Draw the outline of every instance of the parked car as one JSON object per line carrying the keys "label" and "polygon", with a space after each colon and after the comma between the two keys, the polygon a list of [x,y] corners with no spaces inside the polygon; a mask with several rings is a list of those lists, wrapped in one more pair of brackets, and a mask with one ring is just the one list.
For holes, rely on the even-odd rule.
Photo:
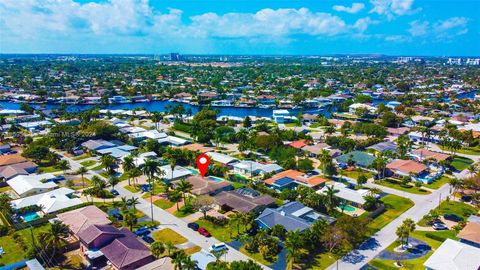
{"label": "parked car", "polygon": [[188,223],[188,224],[187,226],[193,230],[196,231],[199,229],[199,225],[196,223]]}
{"label": "parked car", "polygon": [[198,229],[198,232],[202,235],[206,237],[210,237],[211,235],[205,228],[201,227]]}
{"label": "parked car", "polygon": [[443,223],[434,223],[432,226],[433,229],[438,230],[448,230],[448,227]]}
{"label": "parked car", "polygon": [[150,232],[150,231],[145,225],[144,227],[140,227],[140,228],[134,231],[134,234],[138,236],[145,236],[149,234]]}
{"label": "parked car", "polygon": [[142,238],[146,243],[151,244],[156,241],[151,237],[147,235],[145,236],[142,237]]}
{"label": "parked car", "polygon": [[465,195],[461,196],[461,201],[466,202],[471,202],[472,200],[472,196],[468,195]]}
{"label": "parked car", "polygon": [[455,214],[444,214],[444,219],[452,221],[459,222],[464,220],[463,218]]}
{"label": "parked car", "polygon": [[143,184],[141,187],[141,192],[144,193],[149,192],[150,190],[150,186],[147,184]]}
{"label": "parked car", "polygon": [[209,251],[211,252],[213,251],[217,251],[226,250],[227,252],[228,248],[227,245],[224,243],[216,243],[209,247]]}
{"label": "parked car", "polygon": [[119,213],[116,213],[112,214],[113,217],[120,221],[124,220],[123,219],[123,215]]}
{"label": "parked car", "polygon": [[111,188],[110,193],[116,196],[120,195],[119,194],[119,192],[117,190],[113,189],[112,190]]}

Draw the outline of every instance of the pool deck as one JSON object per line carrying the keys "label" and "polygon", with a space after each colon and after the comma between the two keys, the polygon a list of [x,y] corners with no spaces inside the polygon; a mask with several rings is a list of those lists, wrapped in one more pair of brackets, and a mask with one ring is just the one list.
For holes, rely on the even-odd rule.
{"label": "pool deck", "polygon": [[[353,215],[359,216],[365,212],[365,210],[355,207],[351,205],[346,206],[349,207],[351,207],[355,209],[354,211],[350,211],[344,210],[343,213],[351,216],[355,216]],[[340,211],[341,211],[343,210],[339,207],[336,208]]]}

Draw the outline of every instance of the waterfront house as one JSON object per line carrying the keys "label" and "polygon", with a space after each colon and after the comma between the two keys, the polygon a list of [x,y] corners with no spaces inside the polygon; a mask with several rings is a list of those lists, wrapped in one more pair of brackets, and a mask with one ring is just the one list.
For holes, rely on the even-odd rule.
{"label": "waterfront house", "polygon": [[71,207],[84,203],[78,198],[72,197],[75,191],[68,188],[62,187],[60,188],[51,190],[47,192],[31,196],[18,199],[12,201],[12,207],[16,210],[26,207],[35,205],[42,209],[43,214],[48,214],[57,212],[63,209]]}
{"label": "waterfront house", "polygon": [[55,178],[54,174],[48,173],[47,174],[33,175],[19,175],[7,181],[7,183],[12,189],[20,197],[25,197],[30,196],[35,194],[44,193],[51,190],[55,189],[58,185],[51,180]]}
{"label": "waterfront house", "polygon": [[267,208],[254,220],[260,229],[270,229],[277,225],[281,225],[288,231],[303,231],[310,227],[318,220],[323,220],[330,224],[334,223],[336,219],[327,215],[317,212],[297,201],[289,202],[275,209],[273,208]]}
{"label": "waterfront house", "polygon": [[309,174],[294,170],[291,169],[286,171],[281,172],[274,175],[270,178],[265,180],[264,182],[266,186],[271,188],[280,192],[284,189],[288,188],[289,189],[295,189],[298,185],[302,185],[307,186],[313,188],[318,188],[324,184],[327,180],[317,175]]}
{"label": "waterfront house", "polygon": [[353,151],[339,156],[335,158],[335,160],[341,167],[345,167],[352,166],[352,165],[366,169],[368,169],[370,165],[375,159],[375,157],[365,152],[359,151]]}
{"label": "waterfront house", "polygon": [[349,106],[349,113],[355,115],[357,110],[359,109],[363,109],[367,111],[369,114],[373,115],[376,113],[377,109],[376,107],[366,104],[358,103],[354,103]]}
{"label": "waterfront house", "polygon": [[91,225],[104,225],[111,224],[111,220],[109,219],[107,214],[95,206],[92,205],[77,209],[76,209],[63,213],[58,214],[57,218],[70,228],[70,230],[76,238],[79,232],[86,229]]}
{"label": "waterfront house", "polygon": [[307,114],[307,113],[302,115],[302,120],[303,124],[309,123],[310,124],[316,121],[319,117],[319,115]]}
{"label": "waterfront house", "polygon": [[282,110],[273,110],[273,114],[272,117],[274,121],[278,124],[282,124],[292,122],[296,120],[297,118],[293,116],[291,116],[289,111],[284,109]]}
{"label": "waterfront house", "polygon": [[110,262],[113,269],[118,270],[134,270],[154,261],[154,258],[150,251],[145,245],[140,242],[134,234],[125,228],[118,229],[111,225],[98,225],[94,224],[79,232],[78,236],[80,240],[80,252],[85,255],[93,265],[104,257],[104,258]]}
{"label": "waterfront house", "polygon": [[223,191],[233,190],[233,186],[229,182],[218,179],[220,178],[203,177],[197,174],[198,175],[193,175],[186,178],[186,181],[190,183],[193,187],[191,193],[195,195],[215,195]]}
{"label": "waterfront house", "polygon": [[256,99],[259,104],[268,105],[275,105],[275,96],[271,95],[260,95],[256,97]]}
{"label": "waterfront house", "polygon": [[464,243],[447,238],[434,252],[423,264],[427,270],[478,270],[480,265],[480,248],[475,247]]}
{"label": "waterfront house", "polygon": [[268,195],[264,194],[263,195],[259,192],[255,190],[248,188],[241,188],[231,191],[223,191],[215,196],[216,204],[220,206],[222,210],[227,211],[241,212],[244,213],[252,212],[252,211],[257,213],[263,210],[264,208],[272,206],[275,204],[275,199]]}

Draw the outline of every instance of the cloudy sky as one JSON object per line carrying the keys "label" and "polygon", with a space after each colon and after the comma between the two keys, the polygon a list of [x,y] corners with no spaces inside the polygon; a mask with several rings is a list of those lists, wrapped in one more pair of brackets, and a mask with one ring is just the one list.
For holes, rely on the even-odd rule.
{"label": "cloudy sky", "polygon": [[480,55],[480,0],[356,0],[352,1],[328,0],[128,0],[0,0],[0,53],[159,53],[178,52],[186,54],[339,54],[356,53],[380,53],[392,55],[457,55],[461,56]]}

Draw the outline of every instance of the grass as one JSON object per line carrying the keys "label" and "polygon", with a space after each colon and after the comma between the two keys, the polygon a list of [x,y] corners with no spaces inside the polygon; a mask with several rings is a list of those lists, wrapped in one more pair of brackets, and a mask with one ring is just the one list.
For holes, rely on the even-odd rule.
{"label": "grass", "polygon": [[164,199],[159,199],[155,201],[154,202],[153,204],[163,209],[168,209],[175,205],[175,202],[172,202],[168,200]]}
{"label": "grass", "polygon": [[328,253],[320,253],[316,255],[313,259],[308,261],[309,265],[308,269],[312,269],[316,270],[325,269],[327,268],[334,263],[339,257],[333,254],[334,253],[330,253],[326,252]]}
{"label": "grass", "polygon": [[3,193],[9,190],[11,190],[10,186],[6,185],[8,186],[0,187],[0,193]]}
{"label": "grass", "polygon": [[[0,238],[0,246],[2,246],[6,253],[0,257],[0,264],[7,265],[21,260],[26,259],[26,253],[29,248],[33,246],[30,229],[25,229],[15,232],[21,236],[26,247],[25,251],[20,244],[16,242],[13,238],[13,234],[1,237]],[[38,239],[38,235],[40,232],[44,232],[48,230],[51,224],[48,223],[42,226],[33,228],[33,232],[36,244],[39,245]]]}
{"label": "grass", "polygon": [[[112,202],[111,200],[107,199],[105,204],[102,202],[94,202],[95,207],[96,206],[106,213],[107,211],[112,209],[117,208],[121,210],[121,206],[119,201]],[[121,212],[124,214],[128,213],[134,213],[136,217],[139,218],[141,218],[145,216],[145,214],[139,210],[138,209],[134,209],[136,210],[135,213],[133,211],[133,207],[132,207],[129,209]]]}
{"label": "grass", "polygon": [[[371,172],[359,169],[357,169],[355,170],[349,171],[345,170],[341,170],[342,175],[353,179],[356,180],[357,180],[360,175],[364,175],[369,179],[373,177],[373,173]],[[339,174],[340,176],[340,171]]]}
{"label": "grass", "polygon": [[[476,146],[478,147],[464,147],[461,149],[456,151],[456,153],[464,154],[469,155],[480,155],[480,147]],[[439,146],[442,150],[452,152],[450,149],[446,149],[446,148],[440,145],[436,145]]]}
{"label": "grass", "polygon": [[136,193],[141,191],[141,190],[140,186],[135,186],[135,188],[132,184],[132,186],[126,185],[122,188],[124,188],[129,191],[133,193]]}
{"label": "grass", "polygon": [[90,167],[96,164],[97,162],[94,160],[87,160],[80,163],[80,164],[85,167]]}
{"label": "grass", "polygon": [[[237,235],[237,229],[238,228],[227,225],[222,226],[216,225],[209,221],[202,219],[200,219],[195,222],[200,225],[199,226],[204,228],[208,230],[211,234],[211,235],[217,239],[222,242],[230,242],[234,240]],[[242,228],[243,227],[240,227],[240,233]]]}
{"label": "grass", "polygon": [[297,123],[285,123],[284,125],[287,127],[299,127],[302,126]]}
{"label": "grass", "polygon": [[58,172],[62,170],[57,168],[56,168],[53,166],[41,166],[40,165],[39,170],[45,173],[49,173]]}
{"label": "grass", "polygon": [[[72,179],[74,185],[69,187],[70,186],[64,185],[65,186],[72,189],[77,190],[90,187],[91,186],[91,182],[88,178],[84,177],[84,181],[82,181],[82,178],[81,177],[77,178]],[[83,182],[85,185],[86,186],[83,186]],[[65,181],[64,183],[66,183]]]}
{"label": "grass", "polygon": [[49,269],[56,270],[66,269],[79,270],[87,268],[85,267],[87,266],[83,264],[83,259],[80,255],[76,254],[69,254],[64,261],[60,263],[62,265]]}
{"label": "grass", "polygon": [[83,154],[72,159],[75,160],[76,160],[76,161],[91,157],[91,155],[87,153]]}
{"label": "grass", "polygon": [[[462,217],[463,217],[465,221],[471,214],[476,214],[479,210],[472,206],[461,202],[451,201],[444,201],[440,204],[441,205],[435,209],[438,210],[438,211],[440,215],[449,214],[455,214]],[[421,226],[428,226],[426,220],[423,218],[417,223]]]}
{"label": "grass", "polygon": [[247,185],[239,182],[233,182],[229,181],[234,189],[236,189],[241,188],[246,186]]}
{"label": "grass", "polygon": [[101,164],[99,164],[99,165],[92,168],[91,169],[91,170],[96,171],[103,169],[104,169],[104,166]]}
{"label": "grass", "polygon": [[167,228],[155,232],[152,234],[152,238],[163,243],[171,243],[175,245],[178,244],[182,244],[187,242],[188,240],[184,237],[173,230],[169,228]]}
{"label": "grass", "polygon": [[451,166],[455,168],[456,170],[461,171],[468,168],[470,165],[474,163],[475,162],[471,159],[464,157],[458,156],[456,156],[452,159]]}
{"label": "grass", "polygon": [[179,210],[174,212],[174,216],[181,218],[188,216],[196,212],[196,210],[192,207],[188,207],[182,206]]}
{"label": "grass", "polygon": [[443,176],[429,184],[421,184],[425,187],[432,189],[437,189],[450,182],[451,178],[450,178],[446,176]]}
{"label": "grass", "polygon": [[417,187],[411,184],[412,185],[403,185],[401,182],[391,178],[386,178],[388,179],[378,180],[374,183],[384,186],[407,192],[414,194],[418,194],[423,195],[430,194],[431,192],[420,187]]}
{"label": "grass", "polygon": [[200,251],[201,249],[201,247],[197,246],[192,246],[194,247],[187,248],[183,250],[187,255],[191,255]]}
{"label": "grass", "polygon": [[386,207],[386,211],[368,223],[368,227],[371,231],[372,234],[376,232],[382,228],[413,206],[415,204],[409,199],[405,198],[391,194],[390,194],[380,199]]}
{"label": "grass", "polygon": [[268,265],[273,263],[273,262],[277,260],[276,256],[272,261],[268,261],[265,259],[263,257],[260,253],[251,253],[246,250],[245,247],[242,246],[240,249],[240,252],[248,256],[258,262],[264,265]]}

